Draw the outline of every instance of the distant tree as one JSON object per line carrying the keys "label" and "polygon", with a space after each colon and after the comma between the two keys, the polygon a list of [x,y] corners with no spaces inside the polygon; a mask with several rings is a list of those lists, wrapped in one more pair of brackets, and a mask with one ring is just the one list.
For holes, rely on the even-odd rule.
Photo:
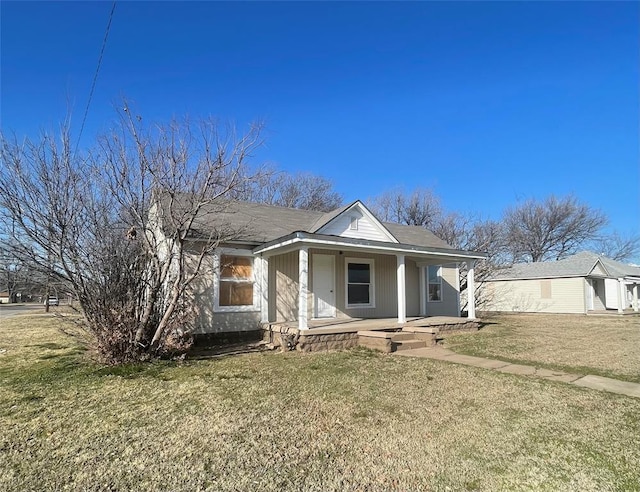
{"label": "distant tree", "polygon": [[439,199],[431,190],[423,188],[418,188],[409,193],[397,188],[383,193],[380,195],[369,200],[368,204],[377,217],[384,221],[416,226],[424,227],[431,230],[435,224],[442,219],[443,214]]}
{"label": "distant tree", "polygon": [[239,189],[235,195],[237,199],[285,207],[326,212],[333,210],[341,206],[343,201],[342,195],[335,191],[332,182],[324,177],[308,173],[289,174],[272,168],[262,174],[260,178],[253,181],[244,189]]}
{"label": "distant tree", "polygon": [[624,262],[632,260],[640,255],[640,236],[624,236],[617,232],[615,232],[610,235],[603,236],[595,240],[591,248],[597,253],[617,261]]}
{"label": "distant tree", "polygon": [[603,213],[580,202],[573,196],[559,198],[551,196],[541,201],[529,200],[510,208],[505,212],[503,220],[505,229],[505,243],[514,262],[536,262],[550,260],[559,260],[575,253],[590,241],[598,237],[602,227],[607,223],[607,219]]}
{"label": "distant tree", "polygon": [[190,328],[195,317],[188,299],[190,285],[198,275],[207,255],[222,242],[232,239],[239,233],[223,225],[214,231],[199,229],[200,221],[221,211],[234,190],[244,188],[260,174],[247,172],[247,158],[260,142],[260,126],[252,126],[243,137],[211,120],[195,124],[188,121],[175,121],[167,125],[146,125],[125,106],[118,125],[85,154],[76,154],[69,131],[65,127],[57,139],[46,134],[36,141],[20,141],[0,134],[0,233],[11,238],[11,255],[57,285],[69,286],[80,303],[84,325],[94,337],[99,355],[105,362],[118,363],[176,354],[190,345]]}

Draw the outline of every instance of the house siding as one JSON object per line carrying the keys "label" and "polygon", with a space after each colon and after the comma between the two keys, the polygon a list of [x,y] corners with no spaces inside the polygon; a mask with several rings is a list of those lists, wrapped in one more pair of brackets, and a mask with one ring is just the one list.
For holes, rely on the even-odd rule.
{"label": "house siding", "polygon": [[405,281],[406,303],[406,316],[420,316],[420,288],[419,273],[420,271],[415,261],[406,258],[405,263]]}
{"label": "house siding", "polygon": [[427,316],[459,316],[460,312],[459,299],[457,287],[458,281],[457,277],[458,271],[454,264],[442,265],[442,301],[427,301],[426,306],[427,312]]}
{"label": "house siding", "polygon": [[[516,280],[492,281],[485,284],[488,288],[486,294],[484,309],[488,311],[558,313],[586,313],[585,291],[586,285],[584,278],[573,278],[536,279]],[[544,289],[549,289],[549,298],[543,298],[542,294]],[[547,281],[546,287],[542,286]]]}
{"label": "house siding", "polygon": [[269,278],[276,281],[269,280],[269,320],[277,322],[293,321],[298,319],[298,281],[299,275],[298,252],[294,251],[286,254],[269,257]]}
{"label": "house siding", "polygon": [[606,308],[604,301],[604,291],[605,293],[604,279],[594,279],[591,279],[592,286],[595,286],[595,290],[593,290],[593,310],[605,310]]}
{"label": "house siding", "polygon": [[[348,252],[341,253],[333,250],[311,249],[310,254],[326,254],[335,256],[335,264],[336,318],[377,318],[397,316],[396,265],[396,256]],[[374,263],[374,290],[375,308],[346,308],[346,284],[345,279],[346,265],[345,258],[353,258],[372,259]],[[313,295],[309,295],[309,314],[313,308]],[[310,271],[310,281],[309,286],[311,294],[313,292],[312,271]],[[312,261],[310,261],[310,269],[312,269]]]}
{"label": "house siding", "polygon": [[[337,217],[322,228],[318,232],[322,234],[333,235],[343,237],[363,239],[390,242],[389,237],[380,230],[379,226],[358,210],[355,209]],[[351,221],[351,217],[358,217],[358,229],[354,230],[350,229]]]}
{"label": "house siding", "polygon": [[[259,310],[243,312],[216,312],[214,296],[214,264],[213,255],[209,255],[203,262],[200,273],[190,287],[190,294],[193,298],[196,311],[195,334],[202,334],[251,331],[259,329],[260,315]],[[250,248],[233,245],[223,245],[220,247],[241,250],[247,250]],[[256,271],[256,281],[253,288],[260,289],[260,284]],[[196,256],[192,254],[187,259],[187,264],[195,260]]]}

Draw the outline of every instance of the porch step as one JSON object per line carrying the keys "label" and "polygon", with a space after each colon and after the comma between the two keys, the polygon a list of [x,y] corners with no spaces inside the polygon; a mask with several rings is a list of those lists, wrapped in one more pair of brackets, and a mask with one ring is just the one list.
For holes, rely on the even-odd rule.
{"label": "porch step", "polygon": [[418,340],[414,338],[414,339],[399,341],[393,343],[395,351],[407,350],[412,349],[419,348],[423,348],[427,346],[426,342],[422,340]]}
{"label": "porch step", "polygon": [[399,342],[407,340],[415,340],[416,338],[413,333],[407,333],[397,332],[392,334],[391,339],[394,342]]}

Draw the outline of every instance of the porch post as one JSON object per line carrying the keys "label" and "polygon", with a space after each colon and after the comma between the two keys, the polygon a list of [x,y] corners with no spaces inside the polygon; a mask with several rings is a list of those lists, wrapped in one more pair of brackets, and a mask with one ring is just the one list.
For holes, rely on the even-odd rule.
{"label": "porch post", "polygon": [[307,301],[308,279],[308,247],[301,247],[299,251],[299,283],[298,328],[300,330],[305,330],[308,328],[307,311]]}
{"label": "porch post", "polygon": [[405,255],[396,255],[397,261],[397,279],[398,317],[398,323],[402,324],[406,322],[406,293],[405,270]]}
{"label": "porch post", "polygon": [[468,308],[468,319],[475,319],[475,291],[474,270],[475,260],[467,260],[467,266],[468,270],[467,277],[467,286]]}
{"label": "porch post", "polygon": [[638,293],[639,285],[636,283],[633,288],[633,308],[635,312],[639,312],[638,297]]}
{"label": "porch post", "polygon": [[618,313],[623,313],[624,309],[624,307],[626,304],[626,296],[624,291],[625,287],[624,288],[623,278],[619,278],[618,281]]}
{"label": "porch post", "polygon": [[262,257],[261,260],[261,323],[268,323],[269,321],[269,261],[267,257]]}
{"label": "porch post", "polygon": [[458,316],[462,315],[461,314],[460,303],[460,265],[457,261],[455,264],[455,275],[456,281],[455,285],[456,293],[456,301]]}

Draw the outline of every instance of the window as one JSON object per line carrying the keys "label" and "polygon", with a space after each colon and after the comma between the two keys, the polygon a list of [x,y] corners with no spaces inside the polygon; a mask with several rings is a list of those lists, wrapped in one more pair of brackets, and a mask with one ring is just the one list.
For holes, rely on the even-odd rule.
{"label": "window", "polygon": [[373,281],[374,275],[373,260],[367,259],[360,259],[346,258],[346,284],[346,303],[348,308],[369,307],[375,307],[374,298],[374,285]]}
{"label": "window", "polygon": [[255,303],[254,272],[253,257],[244,255],[224,254],[219,255],[218,275],[217,306],[228,311],[241,310],[254,307]]}
{"label": "window", "polygon": [[358,230],[358,217],[356,216],[351,216],[350,219],[350,230]]}
{"label": "window", "polygon": [[436,265],[432,265],[427,267],[428,300],[431,302],[435,302],[442,301],[442,275],[441,266]]}
{"label": "window", "polygon": [[541,280],[540,283],[541,295],[541,299],[551,299],[552,297],[552,290],[551,281],[549,280]]}

